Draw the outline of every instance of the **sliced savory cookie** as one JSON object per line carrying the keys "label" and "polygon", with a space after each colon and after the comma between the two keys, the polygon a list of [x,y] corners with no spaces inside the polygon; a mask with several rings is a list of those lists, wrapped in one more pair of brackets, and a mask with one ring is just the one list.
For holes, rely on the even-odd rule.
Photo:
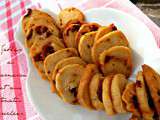
{"label": "sliced savory cookie", "polygon": [[23,17],[22,22],[22,29],[25,36],[26,36],[26,35],[28,32],[29,31],[34,27],[36,26],[34,25],[45,26],[49,28],[52,28],[52,31],[55,36],[59,37],[60,35],[60,30],[55,21],[53,17],[52,17],[48,14],[42,11],[35,9],[28,9],[28,13]]}
{"label": "sliced savory cookie", "polygon": [[[61,60],[56,64],[52,74],[52,81],[53,79],[52,83],[54,81],[56,76],[60,69],[61,69],[65,66],[71,64],[78,64],[84,66],[87,64],[79,57],[67,57],[69,58],[65,58]],[[51,91],[55,92],[54,91],[54,87],[53,89],[51,84]]]}
{"label": "sliced savory cookie", "polygon": [[153,120],[153,117],[154,113],[150,107],[148,103],[148,98],[146,89],[144,80],[142,72],[141,71],[137,73],[136,80],[136,90],[138,102],[140,110],[142,115],[145,120]]}
{"label": "sliced savory cookie", "polygon": [[54,84],[54,82],[52,79],[52,74],[54,70],[57,63],[61,60],[65,58],[76,56],[78,56],[78,53],[76,49],[74,48],[66,48],[62,50],[60,50],[58,51],[52,54],[51,54],[45,58],[47,59],[44,60],[44,64],[45,72],[47,76],[50,81],[53,81],[52,83],[52,87],[56,86]]}
{"label": "sliced savory cookie", "polygon": [[106,50],[111,47],[116,46],[124,46],[128,47],[129,45],[129,44],[125,36],[121,31],[117,30],[112,32],[111,32],[105,35],[99,39],[99,40],[94,43],[92,50],[92,58],[95,63],[97,64],[99,63],[98,59],[99,61],[99,57],[100,53],[101,53],[105,50]]}
{"label": "sliced savory cookie", "polygon": [[97,41],[98,40],[106,34],[113,31],[117,30],[117,27],[113,24],[111,24],[107,26],[102,26],[99,28],[95,37],[95,41]]}
{"label": "sliced savory cookie", "polygon": [[105,50],[101,53],[99,57],[99,61],[101,69],[105,76],[106,75],[114,73],[116,74],[117,73],[121,73],[127,76],[128,77],[129,77],[132,71],[132,60],[131,49],[127,47],[121,46],[115,46],[110,48],[106,50]]}
{"label": "sliced savory cookie", "polygon": [[98,73],[96,73],[91,80],[90,84],[89,85],[89,90],[90,94],[91,102],[94,108],[98,110],[103,110],[104,108],[103,102],[102,99],[102,85],[104,77],[103,78],[102,74]]}
{"label": "sliced savory cookie", "polygon": [[149,66],[145,64],[143,65],[142,66],[144,79],[151,95],[151,97],[153,101],[154,106],[156,110],[157,116],[160,116],[160,75],[154,70]]}
{"label": "sliced savory cookie", "polygon": [[56,88],[58,92],[63,100],[64,101],[69,103],[74,104],[77,102],[77,94],[79,82],[83,74],[84,68],[84,66],[77,64],[69,64],[71,65],[67,65],[63,67],[63,68],[59,70],[58,74],[56,76]]}
{"label": "sliced savory cookie", "polygon": [[42,79],[47,79],[46,75],[45,74],[44,65],[44,61],[46,57],[50,54],[54,53],[54,52],[62,49],[65,48],[56,44],[54,39],[46,38],[48,39],[38,41],[34,43],[30,49],[30,55],[32,59],[33,64],[34,64],[37,69],[39,73],[42,77]]}
{"label": "sliced savory cookie", "polygon": [[114,75],[109,75],[105,77],[103,82],[102,89],[102,96],[103,102],[105,109],[106,114],[109,115],[113,115],[117,113],[115,111],[114,108],[112,101],[111,92],[111,87],[112,79]]}
{"label": "sliced savory cookie", "polygon": [[85,17],[82,12],[78,9],[73,7],[69,7],[71,8],[67,8],[62,10],[61,11],[58,16],[58,23],[60,27],[61,25],[61,28],[65,28],[66,25],[70,22],[70,24],[73,20],[73,22],[78,21],[84,21]]}
{"label": "sliced savory cookie", "polygon": [[139,112],[139,107],[136,91],[136,84],[133,82],[129,82],[126,86],[124,91],[123,92],[122,96],[122,100],[125,102],[127,111],[132,113],[132,114],[136,116],[141,117],[140,110]]}
{"label": "sliced savory cookie", "polygon": [[85,23],[87,24],[83,24],[80,28],[77,34],[76,35],[76,42],[77,46],[78,46],[81,36],[85,34],[86,33],[94,31],[97,31],[100,26],[99,24],[95,23]]}
{"label": "sliced savory cookie", "polygon": [[82,24],[71,24],[67,27],[66,27],[63,33],[63,36],[64,42],[67,47],[76,48],[77,46],[76,47],[76,42],[75,37],[81,25]]}
{"label": "sliced savory cookie", "polygon": [[122,74],[118,74],[114,75],[114,76],[112,80],[111,87],[111,95],[114,108],[117,113],[125,113],[126,111],[125,105],[123,101],[122,102],[122,97],[121,97],[127,83],[127,81],[126,77]]}
{"label": "sliced savory cookie", "polygon": [[95,35],[96,35],[96,31],[92,31],[94,32],[89,32],[83,35],[82,36],[80,39],[78,47],[79,53],[82,59],[87,62],[90,63],[92,63],[91,50],[94,43]]}
{"label": "sliced savory cookie", "polygon": [[85,67],[84,72],[82,75],[78,89],[78,93],[77,97],[80,104],[81,105],[85,108],[89,109],[93,109],[93,108],[90,97],[89,89],[89,85],[92,78],[94,74],[98,72],[96,65],[92,64],[89,64]]}

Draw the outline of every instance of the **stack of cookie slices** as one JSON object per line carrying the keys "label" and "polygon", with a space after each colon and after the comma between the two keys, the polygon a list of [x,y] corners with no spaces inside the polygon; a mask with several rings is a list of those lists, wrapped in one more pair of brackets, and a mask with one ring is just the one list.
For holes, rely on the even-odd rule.
{"label": "stack of cookie slices", "polygon": [[102,26],[97,23],[86,23],[84,14],[78,9],[71,7],[72,8],[67,8],[61,11],[56,19],[42,11],[34,9],[28,9],[28,13],[23,18],[22,23],[23,33],[25,37],[25,42],[26,46],[29,50],[29,53],[33,63],[42,79],[48,80],[51,86],[51,91],[57,93],[60,98],[65,102],[72,104],[78,104],[88,109],[99,110],[105,110],[108,115],[114,115],[120,113],[125,113],[129,112],[133,113],[132,120],[148,120],[159,119],[160,111],[160,75],[147,65],[143,65],[143,72],[138,72],[136,83],[131,83],[127,80],[132,73],[132,52],[127,39],[123,33],[113,24]]}

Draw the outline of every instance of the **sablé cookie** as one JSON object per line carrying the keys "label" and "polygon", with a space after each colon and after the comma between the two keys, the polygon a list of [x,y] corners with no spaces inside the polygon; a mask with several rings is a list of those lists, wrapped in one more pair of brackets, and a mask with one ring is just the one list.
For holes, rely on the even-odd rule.
{"label": "sabl\u00e9 cookie", "polygon": [[92,77],[90,84],[89,85],[89,90],[91,101],[91,102],[93,106],[96,110],[104,110],[104,107],[102,99],[102,85],[104,77],[101,75],[103,74],[97,73]]}
{"label": "sabl\u00e9 cookie", "polygon": [[139,108],[143,117],[143,119],[148,120],[153,120],[154,113],[152,109],[150,107],[148,103],[148,97],[146,89],[144,80],[143,75],[143,74],[140,70],[137,74],[136,79],[136,91],[139,107]]}
{"label": "sabl\u00e9 cookie", "polygon": [[127,81],[126,77],[124,76],[126,75],[121,74],[118,74],[114,75],[114,76],[112,80],[111,87],[111,95],[114,108],[115,112],[120,113],[126,113],[126,110],[124,102],[123,102],[121,97],[126,85]]}
{"label": "sabl\u00e9 cookie", "polygon": [[97,41],[95,43],[93,46],[92,51],[92,57],[93,61],[97,64],[99,64],[99,55],[105,50],[106,50],[111,47],[116,46],[124,46],[128,47],[129,45],[128,41],[125,36],[121,31],[117,30],[112,32],[111,32],[107,34],[102,37]]}
{"label": "sabl\u00e9 cookie", "polygon": [[92,64],[88,64],[85,68],[81,78],[80,83],[78,89],[78,93],[77,97],[79,102],[81,106],[84,106],[82,107],[92,110],[90,109],[94,109],[91,102],[89,90],[89,85],[92,78],[94,74],[98,72],[96,65]]}
{"label": "sabl\u00e9 cookie", "polygon": [[59,70],[58,74],[56,76],[56,88],[59,94],[63,100],[64,101],[69,103],[74,104],[77,102],[77,94],[79,82],[82,76],[84,70],[84,66],[77,64],[69,64],[71,65],[67,65],[63,67],[63,68]]}
{"label": "sabl\u00e9 cookie", "polygon": [[120,73],[125,74],[128,78],[131,74],[132,70],[132,59],[131,52],[130,48],[122,46],[115,46],[110,48],[106,50],[105,50],[101,53],[99,57],[99,61],[101,69],[105,76],[106,75],[113,73],[115,74]]}
{"label": "sabl\u00e9 cookie", "polygon": [[[55,87],[54,82],[54,81],[52,79],[52,74],[57,63],[61,60],[68,57],[78,56],[78,53],[76,49],[72,48],[67,48],[60,50],[52,54],[51,54],[45,58],[44,63],[45,73],[50,81],[53,89],[54,85]],[[53,82],[51,82],[52,80]]]}
{"label": "sabl\u00e9 cookie", "polygon": [[149,66],[145,64],[143,65],[142,66],[144,79],[149,90],[151,97],[152,98],[155,109],[155,111],[158,117],[159,115],[160,117],[160,75],[154,70]]}
{"label": "sabl\u00e9 cookie", "polygon": [[61,29],[65,28],[68,23],[70,22],[71,23],[75,23],[75,21],[84,21],[85,20],[85,16],[84,15],[79,9],[72,7],[68,8],[66,8],[62,10],[61,11],[58,15],[58,23],[61,28]]}
{"label": "sabl\u00e9 cookie", "polygon": [[76,43],[76,39],[75,38],[78,31],[81,26],[81,24],[71,24],[65,28],[63,33],[63,37],[65,45],[68,47],[76,48],[77,47]]}
{"label": "sabl\u00e9 cookie", "polygon": [[79,53],[82,59],[88,63],[92,63],[91,50],[94,43],[95,35],[96,35],[96,31],[92,31],[94,32],[89,32],[83,35],[82,36],[80,39],[79,43],[78,48]]}
{"label": "sabl\u00e9 cookie", "polygon": [[117,113],[115,112],[112,100],[111,94],[111,90],[112,78],[115,76],[113,75],[109,75],[105,77],[103,82],[102,89],[102,97],[105,110],[106,114],[109,115],[113,115]]}
{"label": "sabl\u00e9 cookie", "polygon": [[65,48],[56,44],[54,39],[52,39],[48,38],[44,40],[42,39],[43,40],[38,40],[38,41],[34,43],[30,49],[30,56],[32,59],[32,61],[34,65],[37,69],[39,73],[42,77],[42,79],[47,79],[46,74],[45,76],[44,64],[43,66],[45,58],[50,54],[54,53],[54,52]]}
{"label": "sabl\u00e9 cookie", "polygon": [[126,86],[124,91],[123,92],[122,96],[122,100],[125,102],[127,111],[133,113],[133,115],[141,117],[139,108],[137,96],[136,91],[136,84],[133,82],[129,82]]}
{"label": "sabl\u00e9 cookie", "polygon": [[114,24],[110,24],[107,26],[102,26],[99,28],[95,37],[95,41],[99,40],[99,39],[108,33],[113,31],[117,30],[117,28]]}
{"label": "sabl\u00e9 cookie", "polygon": [[76,35],[76,42],[77,46],[78,46],[80,39],[82,36],[83,35],[86,33],[94,31],[97,31],[100,26],[99,24],[95,23],[86,23],[82,25],[79,30],[77,34]]}
{"label": "sabl\u00e9 cookie", "polygon": [[[54,81],[56,76],[60,69],[61,69],[67,65],[72,64],[78,64],[84,66],[87,64],[79,57],[67,57],[69,58],[65,58],[61,60],[56,64],[52,74],[52,81],[50,82],[53,82]],[[54,92],[54,88],[52,88],[53,87],[51,84],[51,90],[53,92]]]}

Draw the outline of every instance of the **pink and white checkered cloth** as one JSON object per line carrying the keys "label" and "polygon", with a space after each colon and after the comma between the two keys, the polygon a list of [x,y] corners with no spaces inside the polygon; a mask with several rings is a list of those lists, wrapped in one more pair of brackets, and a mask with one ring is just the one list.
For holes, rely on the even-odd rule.
{"label": "pink and white checkered cloth", "polygon": [[[34,108],[30,103],[26,95],[25,88],[25,83],[28,72],[26,57],[21,47],[16,41],[14,37],[14,34],[17,23],[22,15],[25,13],[26,9],[30,7],[33,8],[41,8],[46,7],[42,4],[38,3],[32,3],[31,0],[0,0],[0,56],[0,110],[0,120],[39,120],[41,119]],[[99,7],[109,7],[124,11],[136,17],[140,20],[145,23],[152,32],[156,40],[157,41],[152,41],[157,43],[158,47],[160,47],[160,28],[154,23],[145,15],[140,11],[137,7],[127,0],[80,0],[79,1],[78,5],[77,2],[78,0],[67,0],[67,2],[64,0],[58,0],[58,4],[56,0],[48,0],[49,2],[53,2],[52,6],[53,8],[57,8],[60,6],[66,7],[70,6],[74,6],[80,8],[78,9],[85,10],[90,8]],[[5,99],[10,100],[16,99],[14,100],[16,101],[12,102],[1,101]],[[21,77],[17,76],[12,76],[14,75],[12,74],[17,75],[21,74],[22,76]],[[2,52],[2,48],[5,48],[6,52]],[[47,0],[44,1],[47,3]],[[13,113],[12,115],[10,114]]]}

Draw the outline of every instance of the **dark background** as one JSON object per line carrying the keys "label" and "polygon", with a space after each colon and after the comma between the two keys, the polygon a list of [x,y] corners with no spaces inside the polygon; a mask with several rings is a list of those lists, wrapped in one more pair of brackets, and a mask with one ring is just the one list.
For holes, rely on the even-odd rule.
{"label": "dark background", "polygon": [[159,26],[160,26],[160,0],[130,0],[137,6],[148,16]]}

